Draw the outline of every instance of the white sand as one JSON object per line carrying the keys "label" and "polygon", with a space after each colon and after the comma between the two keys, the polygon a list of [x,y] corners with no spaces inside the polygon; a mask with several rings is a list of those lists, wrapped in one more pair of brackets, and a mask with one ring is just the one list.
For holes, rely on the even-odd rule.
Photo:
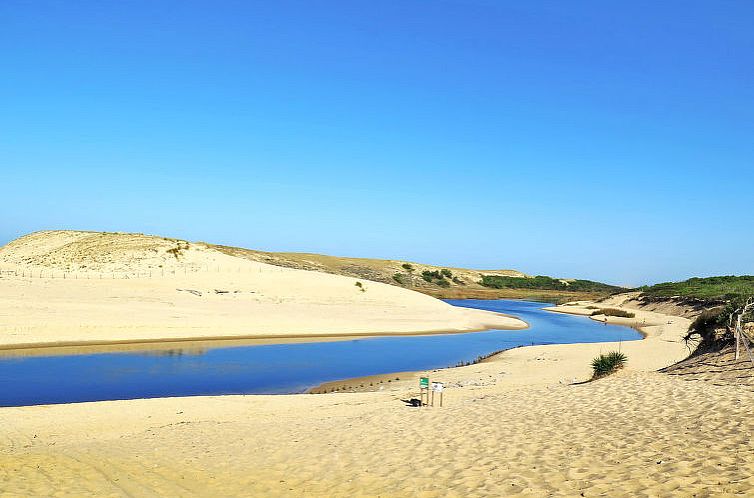
{"label": "white sand", "polygon": [[[407,408],[400,400],[417,394],[415,378],[393,383],[387,391],[351,394],[175,398],[0,409],[0,488],[5,496],[409,496],[431,497],[502,496],[751,496],[754,492],[754,452],[752,448],[754,394],[750,388],[689,381],[652,371],[684,357],[684,346],[679,340],[689,323],[686,319],[639,311],[635,321],[646,322],[647,339],[619,345],[629,358],[627,369],[611,377],[582,385],[570,385],[574,377],[582,381],[589,376],[589,362],[597,353],[618,348],[619,344],[589,344],[538,346],[510,350],[485,363],[428,373],[433,380],[446,381],[445,408]],[[563,307],[571,312],[586,313],[585,308]]]}
{"label": "white sand", "polygon": [[[754,492],[754,450],[752,446],[754,393],[747,384],[682,380],[695,377],[689,366],[673,377],[655,371],[687,356],[680,338],[688,327],[689,319],[638,310],[634,319],[609,318],[609,322],[643,326],[647,339],[617,344],[577,344],[528,347],[507,351],[484,363],[461,368],[403,374],[383,391],[351,394],[171,398],[0,409],[0,497],[40,496],[420,496],[751,496]],[[194,244],[174,256],[166,251],[183,246],[179,242],[141,236],[56,232],[32,235],[0,250],[0,268],[23,274],[0,277],[0,344],[150,340],[184,337],[377,333],[521,326],[521,322],[487,313],[453,308],[430,297],[364,280],[365,293],[349,278],[279,268],[240,260]],[[447,384],[444,408],[407,408],[401,400],[418,394],[416,379],[422,373]],[[611,377],[577,386],[573,381],[588,379],[592,357],[619,348],[628,355],[628,368]],[[554,310],[578,314],[590,314],[585,303]],[[624,297],[599,306],[628,306]],[[57,277],[38,276],[54,269]]]}
{"label": "white sand", "polygon": [[134,234],[104,234],[84,232],[39,232],[17,240],[0,249],[0,346],[151,341],[188,338],[275,337],[397,334],[481,330],[487,328],[517,329],[527,326],[523,321],[489,312],[454,307],[426,295],[384,284],[329,274],[278,267],[223,254],[204,245]]}

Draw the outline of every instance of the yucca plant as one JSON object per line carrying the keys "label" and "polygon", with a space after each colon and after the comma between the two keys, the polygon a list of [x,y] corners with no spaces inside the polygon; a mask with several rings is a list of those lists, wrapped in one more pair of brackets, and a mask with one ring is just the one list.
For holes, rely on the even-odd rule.
{"label": "yucca plant", "polygon": [[609,375],[622,368],[627,361],[627,356],[620,352],[614,351],[606,354],[601,354],[592,360],[593,375],[593,379],[603,377]]}

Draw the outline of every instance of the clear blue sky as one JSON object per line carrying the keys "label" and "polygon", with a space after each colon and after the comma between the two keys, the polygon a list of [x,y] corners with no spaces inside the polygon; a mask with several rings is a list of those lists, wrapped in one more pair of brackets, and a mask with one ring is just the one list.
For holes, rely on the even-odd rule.
{"label": "clear blue sky", "polygon": [[715,274],[754,274],[753,186],[754,160],[754,7],[753,1],[393,1],[22,1],[0,2],[0,210],[0,244],[34,230],[59,228],[145,232],[262,249],[406,259],[443,265],[519,269],[527,272],[635,284]]}

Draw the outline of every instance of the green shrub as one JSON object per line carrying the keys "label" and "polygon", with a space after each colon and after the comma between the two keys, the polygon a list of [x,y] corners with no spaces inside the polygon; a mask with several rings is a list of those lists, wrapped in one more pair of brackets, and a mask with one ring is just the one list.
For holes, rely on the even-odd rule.
{"label": "green shrub", "polygon": [[361,290],[362,292],[366,292],[366,289],[361,282],[357,281],[355,284],[355,286]]}
{"label": "green shrub", "polygon": [[435,270],[424,270],[421,274],[422,279],[429,283],[433,283],[441,287],[446,288],[450,286],[450,282],[445,279],[445,272],[451,273],[447,270],[443,270],[443,272]]}
{"label": "green shrub", "polygon": [[677,296],[705,300],[715,300],[730,301],[754,294],[754,276],[745,275],[743,276],[720,276],[704,278],[693,278],[680,282],[667,282],[641,288],[644,297],[673,297]]}
{"label": "green shrub", "polygon": [[399,273],[395,273],[393,276],[393,280],[397,282],[397,283],[401,285],[405,285],[405,277],[403,274]]}
{"label": "green shrub", "polygon": [[449,270],[444,268],[440,270],[441,274],[445,277],[450,278],[452,277],[452,272]]}
{"label": "green shrub", "polygon": [[591,313],[592,316],[599,315],[612,316],[616,317],[629,318],[635,318],[635,313],[628,312],[624,310],[612,308],[604,308],[598,310]]}
{"label": "green shrub", "polygon": [[457,284],[465,286],[466,285],[464,281],[463,281],[459,278],[457,276],[453,276],[452,281]]}
{"label": "green shrub", "polygon": [[410,272],[414,270],[414,268],[411,264],[407,263],[405,263],[401,265],[404,269]]}
{"label": "green shrub", "polygon": [[[728,340],[732,339],[729,327],[730,315],[738,312],[745,302],[743,298],[734,298],[728,304],[704,310],[690,325],[686,334],[683,338],[687,345],[699,341],[707,346],[714,346],[720,339],[724,340]],[[725,331],[722,336],[718,335],[718,331]]]}
{"label": "green shrub", "polygon": [[515,277],[491,275],[482,275],[482,279],[479,283],[483,286],[498,289],[529,289],[600,293],[610,293],[625,292],[627,289],[602,283],[585,280],[567,280],[557,279],[546,276],[524,277]]}
{"label": "green shrub", "polygon": [[435,270],[432,271],[428,270],[424,270],[422,273],[422,277],[425,281],[430,282],[435,279],[443,279],[444,277],[439,271]]}
{"label": "green shrub", "polygon": [[601,354],[597,357],[593,359],[592,364],[593,374],[592,378],[595,379],[609,375],[624,367],[624,366],[627,361],[626,355],[620,352],[613,351],[607,354]]}

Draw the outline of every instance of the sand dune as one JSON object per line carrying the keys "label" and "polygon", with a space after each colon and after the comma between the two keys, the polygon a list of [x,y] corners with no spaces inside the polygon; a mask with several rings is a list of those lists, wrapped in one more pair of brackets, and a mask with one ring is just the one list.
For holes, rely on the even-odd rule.
{"label": "sand dune", "polygon": [[[553,345],[514,349],[468,367],[404,374],[383,391],[312,395],[169,398],[0,409],[0,496],[459,496],[749,496],[754,494],[753,390],[738,378],[750,373],[724,359],[698,358],[660,372],[689,354],[682,340],[691,318],[645,310],[632,296],[618,296],[597,305],[633,309],[635,318],[608,318],[609,322],[641,327],[645,340],[620,343]],[[190,334],[273,334],[282,330],[313,334],[323,331],[409,331],[431,328],[474,327],[499,318],[458,310],[426,296],[364,280],[365,292],[355,285],[356,279],[276,267],[176,241],[133,235],[100,235],[58,232],[31,236],[0,250],[0,260],[13,274],[0,279],[0,332],[5,343],[158,338]],[[426,375],[446,383],[445,407],[409,408],[402,400],[418,395],[416,377]],[[628,367],[614,376],[585,384],[594,355],[616,349],[628,354]],[[589,315],[594,302],[553,308],[554,312]]]}
{"label": "sand dune", "polygon": [[36,232],[0,248],[0,337],[0,346],[72,343],[97,343],[191,338],[304,336],[358,334],[390,334],[480,330],[486,328],[522,328],[526,325],[519,320],[488,312],[456,308],[426,295],[381,283],[318,272],[279,267],[221,253],[206,245],[137,234],[62,232]]}
{"label": "sand dune", "polygon": [[[393,383],[388,391],[366,393],[282,396],[238,396],[159,399],[0,409],[0,489],[10,496],[427,496],[746,496],[754,493],[754,452],[752,448],[754,392],[733,383],[686,382],[683,378],[654,372],[686,356],[685,346],[679,340],[690,320],[638,310],[635,322],[644,323],[647,340],[620,344],[630,359],[627,368],[615,376],[578,386],[571,382],[589,377],[589,360],[601,351],[618,348],[619,344],[584,344],[525,347],[505,352],[482,364],[430,372],[431,379],[446,381],[445,408],[409,408],[400,400],[417,394],[415,378]],[[567,306],[568,312],[585,313],[585,307]]]}
{"label": "sand dune", "polygon": [[[478,284],[483,274],[488,275],[527,277],[524,273],[514,270],[481,270],[451,267],[443,267],[408,261],[344,257],[318,254],[282,252],[275,253],[258,251],[241,248],[213,245],[213,248],[226,254],[284,267],[312,270],[366,279],[405,287],[432,295],[455,291],[472,292],[493,292],[493,289],[486,288]],[[453,276],[447,279],[448,289],[443,288],[434,283],[430,283],[421,278],[421,273],[426,270],[431,271],[449,270]],[[394,279],[396,274],[400,275],[400,283]],[[408,265],[410,270],[403,266]]]}

